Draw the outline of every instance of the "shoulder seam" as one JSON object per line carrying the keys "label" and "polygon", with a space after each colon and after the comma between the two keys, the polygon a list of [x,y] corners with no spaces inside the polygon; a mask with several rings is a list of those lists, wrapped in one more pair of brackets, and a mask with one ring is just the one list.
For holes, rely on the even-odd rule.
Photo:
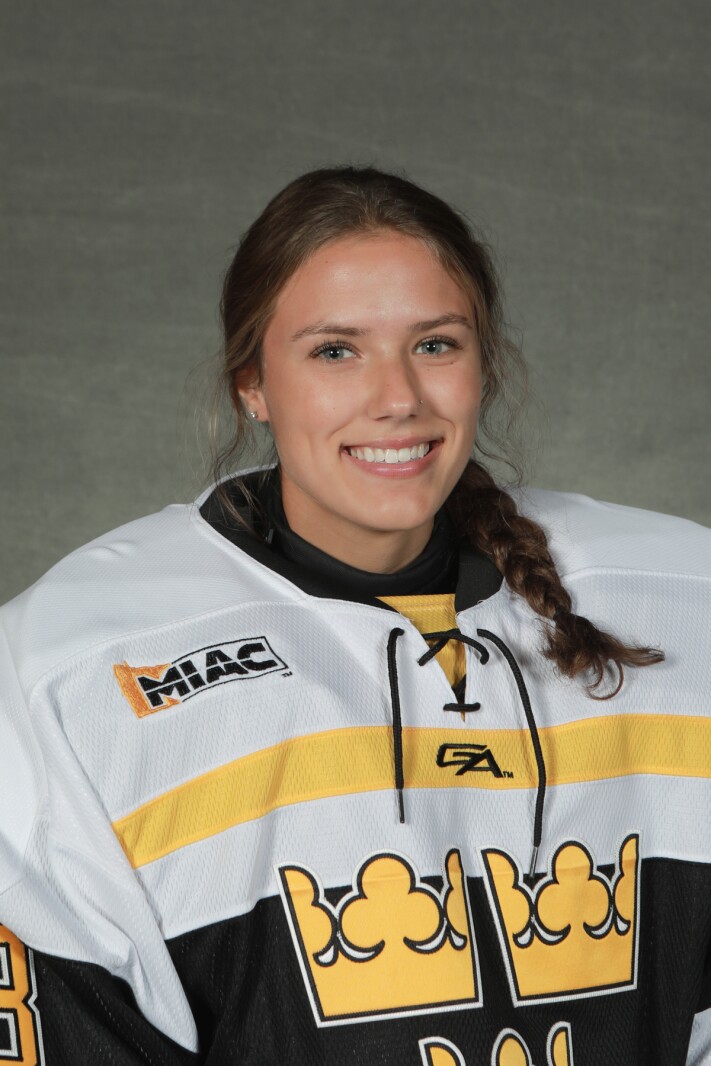
{"label": "shoulder seam", "polygon": [[560,570],[559,573],[562,580],[580,576],[606,574],[604,573],[617,574],[624,573],[649,577],[670,577],[711,583],[711,575],[696,572],[692,573],[674,570],[654,570],[624,566],[607,566],[589,566],[569,571]]}

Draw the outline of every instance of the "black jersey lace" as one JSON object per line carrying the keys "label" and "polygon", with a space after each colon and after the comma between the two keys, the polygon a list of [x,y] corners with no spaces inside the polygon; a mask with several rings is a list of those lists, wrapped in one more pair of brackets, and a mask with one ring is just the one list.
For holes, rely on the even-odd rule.
{"label": "black jersey lace", "polygon": [[[453,639],[472,647],[479,653],[481,664],[487,663],[489,656],[489,652],[481,643],[465,635],[457,627],[449,630],[422,634],[427,643],[432,642],[429,650],[418,659],[418,665],[423,666],[433,658]],[[480,702],[466,703],[462,699],[467,678],[463,678],[453,689],[457,701],[446,703],[443,707],[443,711],[456,711],[464,714],[477,711],[481,706]]]}
{"label": "black jersey lace", "polygon": [[[545,795],[547,780],[545,762],[535,717],[522,672],[512,652],[502,639],[488,630],[477,628],[477,636],[489,642],[499,649],[512,673],[523,709],[535,756],[537,772],[537,788],[534,819],[532,849],[529,877],[534,878],[542,835]],[[402,724],[402,713],[398,679],[397,656],[397,641],[404,633],[403,628],[395,627],[390,632],[387,644],[387,661],[391,700],[394,762],[394,780],[400,823],[405,822]],[[431,647],[417,661],[420,666],[426,665],[451,640],[456,640],[475,649],[483,666],[490,660],[490,654],[486,646],[456,629],[422,635],[425,639],[432,642]],[[463,684],[454,689],[456,701],[447,703],[442,707],[444,711],[472,712],[480,709],[480,703],[467,703],[462,700]]]}

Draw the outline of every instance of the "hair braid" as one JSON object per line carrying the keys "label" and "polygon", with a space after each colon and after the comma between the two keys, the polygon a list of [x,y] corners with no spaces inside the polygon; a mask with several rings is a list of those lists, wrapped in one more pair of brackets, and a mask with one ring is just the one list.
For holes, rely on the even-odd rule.
{"label": "hair braid", "polygon": [[[657,649],[627,644],[571,611],[571,598],[561,581],[549,551],[545,533],[535,522],[519,513],[512,497],[497,485],[484,466],[471,461],[448,501],[448,509],[457,527],[466,534],[472,545],[491,558],[513,591],[525,598],[534,611],[554,624],[546,627],[547,646],[544,653],[566,677],[573,677],[586,672],[592,677],[586,689],[593,698],[606,699],[615,695],[622,687],[625,666],[645,666],[663,661],[664,653]],[[613,691],[599,697],[594,691],[614,667],[617,673],[617,684]]]}

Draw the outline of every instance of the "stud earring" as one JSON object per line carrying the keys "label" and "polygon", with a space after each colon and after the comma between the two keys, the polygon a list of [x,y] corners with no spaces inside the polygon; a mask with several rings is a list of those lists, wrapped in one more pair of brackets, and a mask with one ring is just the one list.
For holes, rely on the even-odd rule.
{"label": "stud earring", "polygon": [[251,419],[255,420],[259,417],[258,416],[257,412],[253,410],[249,410],[249,415]]}

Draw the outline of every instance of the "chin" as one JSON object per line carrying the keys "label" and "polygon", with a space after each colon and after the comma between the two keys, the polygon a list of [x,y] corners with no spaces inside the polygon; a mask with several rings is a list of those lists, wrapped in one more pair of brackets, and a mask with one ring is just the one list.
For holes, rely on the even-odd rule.
{"label": "chin", "polygon": [[353,519],[354,523],[372,531],[387,533],[401,532],[402,533],[415,531],[433,520],[434,516],[439,508],[431,505],[418,507],[403,506],[402,501],[391,500],[381,507],[373,506]]}

